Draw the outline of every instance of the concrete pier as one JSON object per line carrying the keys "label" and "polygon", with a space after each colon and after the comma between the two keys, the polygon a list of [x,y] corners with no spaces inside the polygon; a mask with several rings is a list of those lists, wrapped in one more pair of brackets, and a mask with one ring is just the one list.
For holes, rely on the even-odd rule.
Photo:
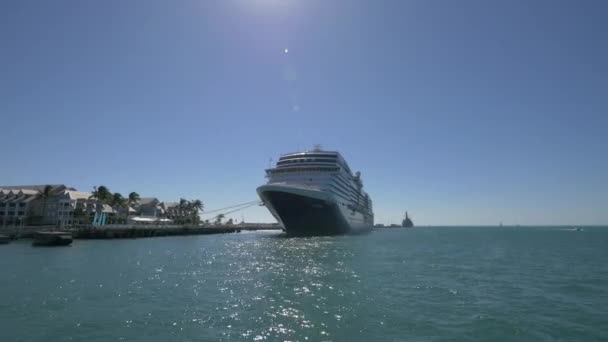
{"label": "concrete pier", "polygon": [[59,228],[48,226],[27,226],[21,227],[0,229],[0,234],[5,235],[12,239],[32,238],[36,232],[43,231],[50,231],[59,230],[71,233],[74,239],[113,239],[136,238],[188,235],[206,235],[215,234],[238,233],[242,231],[271,230],[281,230],[280,226],[268,224],[250,225],[225,225],[203,226],[183,226],[179,225],[167,226],[141,225],[132,226],[130,225],[110,225],[101,227],[97,226],[83,226],[67,228],[68,227]]}
{"label": "concrete pier", "polygon": [[136,238],[187,235],[197,235],[218,234],[233,233],[240,232],[240,229],[233,227],[220,227],[216,228],[204,227],[187,227],[182,227],[167,228],[163,227],[135,227],[113,228],[81,228],[73,231],[73,235],[75,239],[113,239]]}

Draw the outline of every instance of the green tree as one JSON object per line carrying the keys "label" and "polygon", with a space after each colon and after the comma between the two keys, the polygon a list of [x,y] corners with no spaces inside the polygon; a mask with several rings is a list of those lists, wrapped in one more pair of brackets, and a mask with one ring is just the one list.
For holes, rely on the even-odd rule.
{"label": "green tree", "polygon": [[190,202],[184,198],[180,198],[180,201],[178,205],[178,223],[182,224],[185,223],[188,212],[189,214],[190,208]]}
{"label": "green tree", "polygon": [[130,205],[132,205],[138,203],[140,200],[140,195],[136,192],[131,192],[128,196],[128,201]]}
{"label": "green tree", "polygon": [[220,223],[221,225],[223,218],[224,220],[225,215],[224,214],[220,214],[216,216],[216,219],[215,224],[219,225]]}
{"label": "green tree", "polygon": [[43,215],[42,213],[43,221],[45,217],[46,218],[48,204],[48,200],[51,196],[53,191],[53,187],[50,185],[46,185],[42,191],[39,191],[38,198],[42,200],[43,202]]}
{"label": "green tree", "polygon": [[128,216],[128,207],[129,209],[128,203],[128,199],[123,197],[119,192],[112,194],[111,205],[114,207],[120,208],[124,208],[126,211],[125,217]]}
{"label": "green tree", "polygon": [[102,203],[106,204],[110,204],[112,200],[112,194],[106,186],[102,185],[98,187],[94,187],[94,190],[91,197],[92,197],[98,200]]}
{"label": "green tree", "polygon": [[119,206],[126,202],[127,201],[120,193],[116,192],[117,193],[113,193],[110,202],[110,204],[114,206]]}
{"label": "green tree", "polygon": [[198,199],[192,202],[193,208],[199,211],[203,211],[204,209],[204,205],[202,201]]}
{"label": "green tree", "polygon": [[97,200],[96,207],[96,213],[99,214],[103,209],[103,204],[110,204],[112,200],[112,194],[106,186],[102,185],[100,186],[95,186],[93,191],[91,197]]}
{"label": "green tree", "polygon": [[202,212],[204,209],[204,205],[202,201],[198,199],[196,199],[190,203],[191,207],[191,211],[192,219],[193,223],[197,224],[201,221],[200,220],[199,212]]}
{"label": "green tree", "polygon": [[128,223],[129,213],[130,207],[131,207],[140,201],[140,195],[136,192],[132,192],[128,195],[127,204],[127,209],[126,220]]}

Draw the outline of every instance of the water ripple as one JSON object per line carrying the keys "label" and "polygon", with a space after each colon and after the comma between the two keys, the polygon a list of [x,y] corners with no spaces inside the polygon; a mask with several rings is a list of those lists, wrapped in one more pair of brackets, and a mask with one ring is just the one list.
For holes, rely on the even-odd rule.
{"label": "water ripple", "polygon": [[[408,231],[383,231],[364,236],[290,238],[266,233],[115,241],[80,241],[69,249],[34,249],[18,243],[0,248],[0,264],[10,275],[1,283],[0,328],[7,333],[7,340],[138,340],[145,341],[186,340],[250,341],[271,340],[361,340],[444,339],[457,338],[467,340],[600,340],[608,338],[608,231],[590,229],[574,233],[548,229],[522,230],[443,229],[436,228]],[[18,268],[10,260],[19,253],[23,254]]]}

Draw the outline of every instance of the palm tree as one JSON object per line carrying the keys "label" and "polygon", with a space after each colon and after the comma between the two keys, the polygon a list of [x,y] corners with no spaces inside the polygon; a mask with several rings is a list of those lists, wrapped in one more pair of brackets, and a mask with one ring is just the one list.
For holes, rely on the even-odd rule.
{"label": "palm tree", "polygon": [[185,221],[184,216],[185,218],[186,214],[190,209],[190,202],[187,200],[183,198],[180,198],[180,201],[178,205],[178,209],[179,221],[180,223],[184,223]]}
{"label": "palm tree", "polygon": [[47,209],[47,203],[53,191],[53,187],[50,185],[46,185],[42,191],[39,191],[38,198],[42,199],[43,201],[43,221],[46,217]]}
{"label": "palm tree", "polygon": [[180,198],[180,201],[178,206],[181,208],[186,208],[189,202],[189,201],[183,198]]}
{"label": "palm tree", "polygon": [[140,195],[136,192],[131,192],[128,196],[128,201],[130,204],[134,204],[140,201]]}
{"label": "palm tree", "polygon": [[198,199],[195,200],[191,202],[192,218],[193,223],[198,224],[199,220],[200,222],[199,212],[202,212],[204,209],[204,205],[202,201]]}
{"label": "palm tree", "polygon": [[219,224],[217,225],[221,224],[222,221],[225,216],[224,214],[221,214],[217,215],[216,219],[215,224]]}
{"label": "palm tree", "polygon": [[104,203],[109,204],[112,200],[112,194],[107,187],[106,187],[102,185],[102,186],[99,187],[98,190],[100,194],[100,198]]}
{"label": "palm tree", "polygon": [[127,204],[127,215],[126,219],[128,223],[129,213],[130,207],[140,201],[140,195],[136,192],[132,192],[128,195]]}
{"label": "palm tree", "polygon": [[120,193],[116,192],[117,193],[113,193],[111,198],[110,203],[112,205],[119,205],[126,200]]}
{"label": "palm tree", "polygon": [[119,192],[113,194],[111,199],[110,204],[114,207],[119,207],[124,208],[126,207],[128,214],[128,199],[124,198]]}
{"label": "palm tree", "polygon": [[197,199],[192,202],[193,208],[197,210],[202,211],[204,210],[204,205],[202,201],[198,199]]}
{"label": "palm tree", "polygon": [[90,197],[88,198],[91,199],[91,198],[99,200],[99,194],[97,186],[95,186],[94,185],[93,190]]}
{"label": "palm tree", "polygon": [[97,202],[95,206],[96,210],[96,215],[100,213],[101,212],[103,208],[103,204],[110,204],[112,199],[112,194],[106,186],[102,185],[100,186],[94,186],[94,190],[92,193],[91,198],[93,198],[97,200]]}
{"label": "palm tree", "polygon": [[102,185],[98,187],[94,187],[94,190],[92,194],[92,197],[97,199],[98,200],[103,203],[108,204],[111,202],[112,198],[112,194],[106,186]]}

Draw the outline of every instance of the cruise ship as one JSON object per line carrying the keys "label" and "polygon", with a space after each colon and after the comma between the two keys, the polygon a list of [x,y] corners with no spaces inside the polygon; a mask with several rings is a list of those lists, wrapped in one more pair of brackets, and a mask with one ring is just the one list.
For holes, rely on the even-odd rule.
{"label": "cruise ship", "polygon": [[347,163],[340,153],[333,151],[324,151],[317,147],[311,151],[284,154],[280,157],[275,166],[266,170],[267,183],[257,188],[257,192],[264,204],[289,235],[330,235],[365,232],[372,229],[374,217],[371,200],[367,193],[363,191],[363,185],[360,172],[353,174]]}

